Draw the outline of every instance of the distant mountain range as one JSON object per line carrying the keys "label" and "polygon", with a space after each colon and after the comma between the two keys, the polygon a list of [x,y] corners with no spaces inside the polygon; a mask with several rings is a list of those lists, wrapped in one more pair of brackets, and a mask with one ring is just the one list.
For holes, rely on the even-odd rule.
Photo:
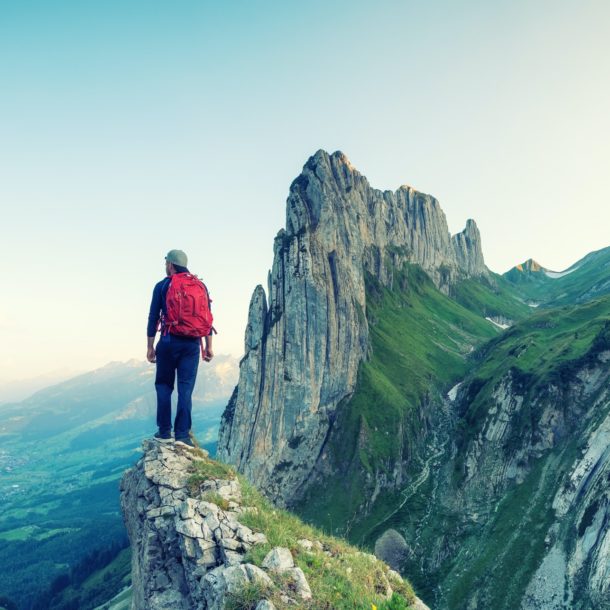
{"label": "distant mountain range", "polygon": [[505,273],[504,277],[516,286],[518,291],[528,299],[531,304],[549,307],[564,305],[574,303],[583,303],[596,297],[610,293],[610,248],[605,248],[589,254],[562,272],[550,271],[531,259]]}
{"label": "distant mountain range", "polygon": [[406,186],[395,192],[374,190],[342,153],[316,152],[290,187],[286,227],[276,236],[267,292],[259,285],[252,296],[238,386],[222,417],[218,455],[238,468],[271,497],[312,522],[372,548],[391,538],[400,552],[402,573],[413,582],[418,593],[434,610],[484,608],[497,610],[610,609],[610,247],[590,254],[561,273],[553,272],[530,260],[502,275],[492,273],[484,264],[479,233],[472,220],[461,233],[451,236],[437,200]]}
{"label": "distant mountain range", "polygon": [[84,371],[78,370],[60,369],[49,373],[17,380],[8,381],[0,383],[0,405],[11,402],[18,402],[23,400],[40,390],[57,384],[81,374]]}
{"label": "distant mountain range", "polygon": [[[115,362],[39,391],[22,402],[0,405],[0,498],[3,508],[0,518],[0,597],[4,595],[18,603],[20,608],[28,608],[53,580],[78,563],[86,554],[126,540],[119,505],[118,481],[124,470],[134,463],[143,439],[151,436],[156,430],[155,415],[154,364],[132,360],[128,362]],[[195,433],[202,444],[214,454],[220,415],[236,382],[237,360],[228,356],[217,356],[209,365],[201,364],[194,394],[193,416]]]}

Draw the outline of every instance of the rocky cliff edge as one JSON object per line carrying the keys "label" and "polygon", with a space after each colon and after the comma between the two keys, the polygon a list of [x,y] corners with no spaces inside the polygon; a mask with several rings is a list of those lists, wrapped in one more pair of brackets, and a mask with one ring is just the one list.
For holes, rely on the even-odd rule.
{"label": "rocky cliff edge", "polygon": [[276,509],[246,483],[239,480],[231,469],[208,458],[205,451],[180,448],[150,440],[143,443],[143,455],[136,465],[125,473],[121,483],[121,505],[132,548],[133,610],[213,610],[245,608],[268,610],[279,608],[309,609],[322,608],[412,608],[424,610],[428,607],[415,597],[409,584],[385,564],[374,557],[305,525],[292,515]]}

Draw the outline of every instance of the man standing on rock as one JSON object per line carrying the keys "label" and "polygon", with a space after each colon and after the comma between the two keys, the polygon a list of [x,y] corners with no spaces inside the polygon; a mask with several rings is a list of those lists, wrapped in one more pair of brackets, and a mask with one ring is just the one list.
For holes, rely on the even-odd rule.
{"label": "man standing on rock", "polygon": [[[171,250],[165,258],[166,277],[155,285],[149,313],[147,331],[147,361],[156,364],[157,421],[158,431],[153,437],[161,441],[170,441],[172,437],[171,412],[171,400],[176,374],[178,381],[178,397],[174,431],[176,445],[195,447],[190,437],[191,426],[192,394],[195,385],[200,351],[203,360],[209,362],[213,359],[212,340],[213,328],[209,294],[204,283],[188,271],[188,258],[182,250]],[[158,328],[162,333],[155,350],[154,341]]]}

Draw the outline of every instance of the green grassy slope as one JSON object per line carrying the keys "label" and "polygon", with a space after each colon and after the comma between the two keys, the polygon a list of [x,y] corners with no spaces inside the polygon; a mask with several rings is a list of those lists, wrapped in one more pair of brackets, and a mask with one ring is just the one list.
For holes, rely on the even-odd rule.
{"label": "green grassy slope", "polygon": [[[518,606],[525,589],[545,550],[545,536],[554,518],[552,503],[563,476],[569,471],[582,440],[582,432],[592,417],[596,419],[605,417],[608,409],[589,414],[583,407],[558,401],[555,408],[563,411],[571,433],[534,462],[525,481],[507,490],[485,527],[462,540],[460,553],[444,583],[449,608],[462,608],[477,588],[484,597],[486,605],[501,610]],[[523,406],[511,421],[511,433],[503,449],[507,457],[523,447],[524,439],[535,438],[541,415],[540,402],[548,387],[567,388],[582,367],[596,362],[599,354],[610,349],[610,297],[605,297],[580,306],[571,306],[536,314],[493,341],[482,350],[480,365],[467,383],[477,388],[463,415],[461,434],[457,444],[462,453],[490,414],[490,391],[510,371],[524,397]],[[497,586],[511,573],[509,586],[501,589]],[[460,470],[459,458],[454,465]],[[461,479],[459,475],[455,484],[460,485]]]}
{"label": "green grassy slope", "polygon": [[104,567],[96,571],[87,578],[79,586],[69,586],[49,602],[48,610],[69,610],[73,608],[81,610],[92,610],[101,606],[108,605],[107,600],[113,599],[119,591],[124,591],[123,597],[130,598],[127,589],[131,584],[131,548],[126,548],[119,553],[114,560]]}
{"label": "green grassy slope", "polygon": [[[409,582],[402,579],[390,571],[388,565],[363,552],[359,549],[306,524],[294,514],[276,507],[242,477],[229,466],[206,458],[193,462],[188,490],[193,497],[214,503],[226,510],[229,502],[217,494],[209,491],[199,494],[203,482],[210,479],[238,479],[242,493],[241,506],[250,508],[240,514],[239,521],[254,531],[263,533],[267,537],[267,542],[253,546],[245,556],[245,562],[261,567],[268,552],[275,547],[289,548],[297,568],[302,568],[313,594],[312,600],[296,600],[289,604],[282,600],[282,593],[289,593],[293,589],[282,574],[270,572],[273,586],[267,587],[258,583],[252,583],[241,591],[229,596],[224,606],[225,610],[253,610],[262,597],[272,602],[276,608],[292,608],[296,610],[372,610],[410,610],[416,601],[414,592]],[[389,583],[393,591],[391,599],[383,599]],[[306,550],[299,542],[305,539],[311,543],[311,550]]]}
{"label": "green grassy slope", "polygon": [[468,433],[463,439],[464,443],[476,434],[487,414],[490,394],[498,381],[510,371],[528,395],[533,397],[549,382],[559,384],[570,379],[571,373],[582,365],[584,361],[593,359],[601,350],[609,348],[610,332],[610,295],[582,305],[574,305],[548,310],[537,311],[534,315],[509,329],[496,339],[486,344],[476,356],[479,362],[470,382],[477,390],[463,416],[462,425]]}
{"label": "green grassy slope", "polygon": [[[441,608],[462,609],[473,601],[500,610],[518,607],[524,590],[545,549],[544,537],[553,516],[550,506],[559,481],[571,464],[579,443],[566,440],[531,466],[525,481],[508,489],[495,506],[482,506],[478,520],[465,520],[461,510],[442,498],[457,496],[462,482],[463,454],[490,414],[491,394],[497,382],[509,372],[524,399],[524,408],[516,415],[506,450],[510,452],[531,437],[540,415],[534,399],[550,384],[562,389],[585,363],[594,361],[601,351],[610,349],[610,295],[585,302],[551,309],[531,308],[517,298],[512,284],[504,278],[492,277],[490,281],[468,280],[454,287],[450,298],[440,293],[418,266],[407,266],[396,272],[393,291],[383,287],[371,277],[367,278],[367,317],[369,321],[371,357],[361,365],[356,393],[340,407],[326,449],[326,468],[317,474],[324,484],[315,486],[294,508],[309,521],[369,547],[388,526],[398,529],[415,551],[404,568],[424,598],[431,603],[442,590]],[[461,380],[469,395],[451,421],[443,412],[441,395]],[[427,554],[441,540],[440,554],[447,557],[436,571],[421,569]],[[501,333],[484,316],[508,318],[519,322]],[[403,479],[390,493],[387,488],[400,469]]]}
{"label": "green grassy slope", "polygon": [[528,317],[532,312],[532,308],[524,303],[512,283],[502,276],[492,273],[490,277],[470,278],[457,283],[451,290],[451,297],[470,311],[483,317],[502,318],[513,321],[517,321]]}
{"label": "green grassy slope", "polygon": [[[468,356],[478,345],[498,335],[499,329],[479,315],[438,291],[429,278],[417,265],[407,265],[395,271],[393,291],[385,288],[371,276],[367,277],[367,316],[370,328],[371,358],[361,365],[356,392],[350,400],[341,405],[328,445],[334,478],[321,490],[317,487],[295,507],[301,516],[334,532],[339,532],[358,542],[368,542],[367,532],[400,501],[399,493],[383,493],[376,498],[368,516],[362,519],[357,513],[357,508],[371,502],[372,481],[380,477],[391,478],[397,462],[410,461],[414,478],[423,465],[424,436],[434,412],[432,405],[440,403],[439,397],[466,374],[470,366]],[[477,299],[477,292],[472,290],[472,300]]]}

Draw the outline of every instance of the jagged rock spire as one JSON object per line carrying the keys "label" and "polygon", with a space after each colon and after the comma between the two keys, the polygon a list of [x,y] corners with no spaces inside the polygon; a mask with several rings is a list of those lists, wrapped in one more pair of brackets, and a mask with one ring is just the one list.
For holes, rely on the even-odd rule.
{"label": "jagged rock spire", "polygon": [[451,238],[445,216],[436,199],[405,185],[394,192],[373,189],[342,152],[328,153],[320,149],[307,161],[300,176],[292,183],[286,206],[286,228],[275,237],[273,266],[269,276],[267,299],[261,286],[257,287],[251,301],[245,344],[246,351],[240,367],[240,380],[222,419],[218,449],[219,458],[236,466],[278,502],[286,501],[302,492],[327,438],[338,403],[352,394],[356,384],[358,368],[368,349],[368,325],[366,319],[365,272],[371,273],[386,285],[391,285],[394,267],[408,261],[420,264],[443,292],[458,278],[486,274],[478,229],[471,219],[463,232]]}

